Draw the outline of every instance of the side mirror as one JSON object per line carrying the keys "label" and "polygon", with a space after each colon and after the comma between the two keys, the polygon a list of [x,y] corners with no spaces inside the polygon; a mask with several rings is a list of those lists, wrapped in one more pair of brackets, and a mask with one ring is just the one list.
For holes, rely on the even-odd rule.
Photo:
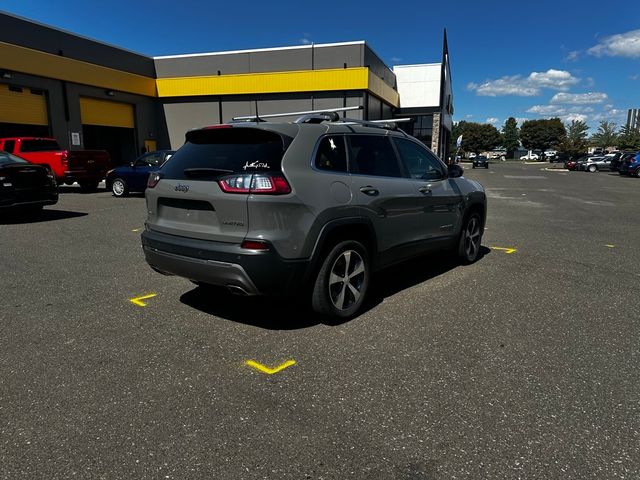
{"label": "side mirror", "polygon": [[462,176],[464,171],[462,167],[460,165],[454,164],[450,164],[452,165],[448,165],[448,172],[449,178],[457,178]]}

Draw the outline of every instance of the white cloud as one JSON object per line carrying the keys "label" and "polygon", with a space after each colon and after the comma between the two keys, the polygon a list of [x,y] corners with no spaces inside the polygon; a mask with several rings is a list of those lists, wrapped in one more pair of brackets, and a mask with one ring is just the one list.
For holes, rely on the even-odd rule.
{"label": "white cloud", "polygon": [[569,51],[565,58],[566,61],[573,61],[571,62],[578,60],[579,57],[581,52],[579,50],[575,50],[575,51]]}
{"label": "white cloud", "polygon": [[303,45],[308,45],[312,43],[310,39],[306,38],[301,38],[300,41]]}
{"label": "white cloud", "polygon": [[567,71],[550,69],[545,72],[533,72],[526,77],[521,75],[505,76],[495,80],[489,80],[481,84],[473,83],[469,83],[467,87],[470,90],[475,91],[478,96],[501,96],[505,95],[526,96],[538,96],[543,88],[563,91],[567,90],[573,85],[577,84],[580,80]]}
{"label": "white cloud", "polygon": [[485,122],[486,123],[491,124],[495,124],[499,122],[499,119],[495,117],[488,117]]}
{"label": "white cloud", "polygon": [[640,74],[634,74],[636,75],[631,75],[629,78],[632,80],[636,80],[640,79]]}
{"label": "white cloud", "polygon": [[469,119],[474,117],[474,115],[472,114],[468,114],[464,116],[466,117],[465,118]]}
{"label": "white cloud", "polygon": [[589,120],[589,116],[584,114],[576,113],[569,113],[571,114],[561,115],[557,117],[564,123],[570,123],[573,121],[579,121],[586,122]]}
{"label": "white cloud", "polygon": [[523,122],[530,120],[529,118],[521,117],[515,117],[516,123],[517,121],[518,126],[521,126]]}
{"label": "white cloud", "polygon": [[605,56],[617,56],[635,58],[640,57],[640,29],[610,36],[603,39],[596,45],[586,51],[590,54],[598,57]]}
{"label": "white cloud", "polygon": [[401,62],[402,60],[402,58],[395,56],[390,59],[390,60],[395,63]]}
{"label": "white cloud", "polygon": [[570,104],[574,105],[595,104],[602,103],[608,100],[608,97],[606,93],[600,92],[576,93],[576,94],[560,92],[553,96],[550,101],[551,104]]}
{"label": "white cloud", "polygon": [[526,110],[529,113],[533,113],[548,117],[553,117],[571,114],[582,114],[595,112],[593,108],[588,106],[570,106],[570,107],[555,105],[535,105]]}

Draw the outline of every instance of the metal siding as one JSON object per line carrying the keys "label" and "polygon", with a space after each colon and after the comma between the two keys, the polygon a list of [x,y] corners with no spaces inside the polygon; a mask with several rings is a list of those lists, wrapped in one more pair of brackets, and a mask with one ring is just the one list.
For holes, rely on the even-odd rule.
{"label": "metal siding", "polygon": [[[312,109],[312,103],[310,98],[294,98],[292,99],[278,98],[268,99],[258,100],[258,114],[282,113],[291,112],[307,111]],[[300,115],[296,115],[297,116],[281,117],[274,120],[276,121],[287,122],[296,120]]]}
{"label": "metal siding", "polygon": [[154,77],[155,73],[153,59],[90,39],[82,37],[53,28],[9,15],[0,13],[0,40],[5,42],[56,55],[61,51],[65,57],[71,58],[143,76]]}
{"label": "metal siding", "polygon": [[188,130],[205,126],[219,124],[219,102],[215,101],[207,102],[175,103],[168,103],[164,105],[164,111],[170,140],[171,148],[176,149],[180,147],[184,142],[185,134]]}
{"label": "metal siding", "polygon": [[367,89],[369,80],[367,68],[357,67],[346,69],[332,69],[307,71],[289,72],[254,73],[255,74],[178,78],[166,78],[157,80],[158,93],[160,97],[192,96],[205,95],[231,95],[300,92]]}
{"label": "metal siding", "polygon": [[155,97],[156,93],[155,79],[141,76],[90,63],[85,62],[6,43],[0,41],[0,68],[43,77],[89,85],[97,86],[109,89]]}
{"label": "metal siding", "polygon": [[222,123],[231,121],[233,117],[240,116],[246,116],[255,114],[255,104],[253,101],[245,100],[232,101],[226,100],[222,100],[222,114],[223,116]]}
{"label": "metal siding", "polygon": [[345,62],[348,67],[357,67],[366,66],[363,62],[363,55],[362,51],[363,45],[355,45],[328,47],[314,47],[314,69],[343,68]]}
{"label": "metal siding", "polygon": [[134,128],[135,126],[133,105],[125,103],[109,101],[94,98],[84,97],[80,97],[81,124],[86,125],[94,125],[129,128]]}
{"label": "metal siding", "polygon": [[305,48],[303,49],[291,49],[279,51],[275,51],[253,52],[249,54],[249,64],[251,73],[257,73],[308,70],[312,69],[311,60],[311,48]]}
{"label": "metal siding", "polygon": [[35,125],[48,125],[47,105],[45,92],[39,95],[31,93],[31,89],[27,87],[21,87],[23,92],[17,92],[9,90],[9,85],[4,84],[0,84],[0,123],[24,124]]}
{"label": "metal siding", "polygon": [[156,72],[158,78],[166,78],[186,76],[198,76],[217,75],[218,70],[223,75],[249,73],[249,53],[237,53],[239,54],[209,55],[190,57],[169,58],[161,59],[155,59]]}

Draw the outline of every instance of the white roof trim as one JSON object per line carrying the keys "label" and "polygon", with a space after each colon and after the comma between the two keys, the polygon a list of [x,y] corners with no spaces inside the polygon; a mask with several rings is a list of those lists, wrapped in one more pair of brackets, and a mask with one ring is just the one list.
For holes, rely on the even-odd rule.
{"label": "white roof trim", "polygon": [[420,67],[433,66],[440,65],[443,63],[441,62],[434,62],[436,63],[421,64],[401,65],[397,65],[393,66],[393,69],[400,68],[407,68]]}
{"label": "white roof trim", "polygon": [[188,54],[184,54],[160,56],[151,57],[155,60],[179,58],[201,57],[205,56],[238,54],[260,52],[279,51],[299,49],[321,48],[354,45],[361,45],[365,44],[365,41],[353,41],[349,42],[344,42],[321,44],[313,44],[292,46],[265,48],[229,51],[211,52]]}

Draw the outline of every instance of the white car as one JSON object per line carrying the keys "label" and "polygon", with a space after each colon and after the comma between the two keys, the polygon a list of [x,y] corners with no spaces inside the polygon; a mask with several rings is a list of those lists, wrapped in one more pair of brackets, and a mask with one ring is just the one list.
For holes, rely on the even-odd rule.
{"label": "white car", "polygon": [[529,153],[521,157],[522,160],[527,161],[535,161],[539,160],[539,155],[534,153]]}

